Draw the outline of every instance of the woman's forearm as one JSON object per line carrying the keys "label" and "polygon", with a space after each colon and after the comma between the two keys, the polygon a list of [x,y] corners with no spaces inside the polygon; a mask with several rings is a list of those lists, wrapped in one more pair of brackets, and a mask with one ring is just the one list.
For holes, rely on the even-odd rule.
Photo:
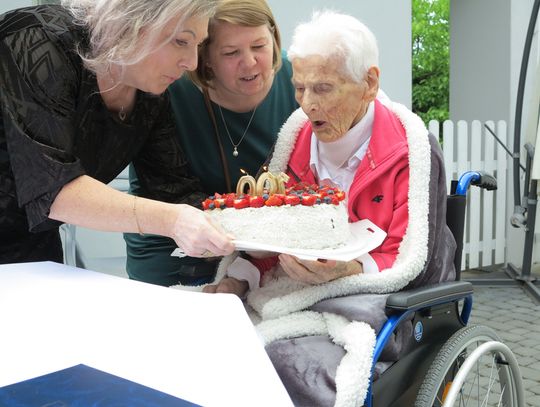
{"label": "woman's forearm", "polygon": [[231,237],[224,232],[219,225],[213,224],[209,216],[202,211],[186,204],[173,204],[137,197],[120,192],[88,176],[80,176],[64,186],[51,206],[49,217],[60,221],[94,229],[106,231],[147,233],[171,237],[188,256],[206,256],[208,251],[215,255],[225,255],[231,253],[234,249]]}
{"label": "woman's forearm", "polygon": [[56,220],[98,230],[124,232],[141,232],[171,236],[178,209],[176,205],[151,200],[133,196],[116,190],[88,176],[80,176],[64,186],[51,206],[49,217]]}

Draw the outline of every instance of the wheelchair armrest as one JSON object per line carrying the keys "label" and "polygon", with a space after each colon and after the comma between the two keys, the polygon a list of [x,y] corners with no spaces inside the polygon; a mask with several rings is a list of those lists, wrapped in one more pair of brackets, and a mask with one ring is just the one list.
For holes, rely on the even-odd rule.
{"label": "wheelchair armrest", "polygon": [[473,293],[473,287],[470,282],[462,281],[451,281],[417,288],[392,294],[387,298],[386,307],[387,314],[391,314],[396,312],[413,311],[428,307],[461,299],[470,295]]}

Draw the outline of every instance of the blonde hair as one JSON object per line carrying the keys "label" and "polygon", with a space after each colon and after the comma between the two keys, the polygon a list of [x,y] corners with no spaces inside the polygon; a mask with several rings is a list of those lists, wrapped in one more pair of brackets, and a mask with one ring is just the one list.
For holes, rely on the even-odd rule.
{"label": "blonde hair", "polygon": [[214,77],[213,71],[206,64],[208,57],[208,46],[211,44],[214,37],[216,22],[221,21],[227,22],[235,25],[247,27],[258,27],[266,24],[272,35],[273,43],[273,68],[276,73],[280,69],[282,64],[281,47],[281,37],[273,13],[265,0],[219,0],[214,16],[210,20],[209,24],[208,37],[200,47],[199,52],[197,69],[188,73],[189,76],[196,85],[206,88],[210,87],[209,83]]}
{"label": "blonde hair", "polygon": [[83,51],[80,46],[78,51],[86,67],[94,73],[103,73],[108,71],[113,64],[123,66],[135,64],[143,59],[156,49],[156,41],[162,33],[165,26],[174,19],[180,17],[175,31],[166,39],[157,45],[158,48],[172,39],[178,30],[186,20],[193,17],[210,18],[213,14],[218,0],[62,0],[62,5],[71,12],[77,23],[87,28],[89,33],[89,49]]}
{"label": "blonde hair", "polygon": [[371,66],[378,66],[379,60],[379,52],[375,36],[368,27],[352,16],[326,10],[314,13],[311,21],[297,26],[294,32],[291,44],[288,51],[288,57],[291,61],[297,58],[304,58],[310,55],[317,55],[327,58],[334,56],[341,58],[344,63],[342,70],[353,80],[360,83]]}

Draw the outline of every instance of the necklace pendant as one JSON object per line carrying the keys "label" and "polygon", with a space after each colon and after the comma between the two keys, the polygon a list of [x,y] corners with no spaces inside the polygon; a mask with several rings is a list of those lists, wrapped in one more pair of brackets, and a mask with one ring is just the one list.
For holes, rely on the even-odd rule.
{"label": "necklace pendant", "polygon": [[257,107],[254,108],[248,123],[240,139],[237,143],[234,143],[228,128],[220,105],[218,103],[218,106],[222,121],[227,135],[233,147],[233,151],[232,153],[233,157],[238,157],[239,153],[237,148],[242,142],[245,137],[254,117]]}
{"label": "necklace pendant", "polygon": [[121,121],[125,121],[126,117],[127,117],[127,113],[124,111],[124,107],[122,107],[120,111],[118,113],[118,117]]}

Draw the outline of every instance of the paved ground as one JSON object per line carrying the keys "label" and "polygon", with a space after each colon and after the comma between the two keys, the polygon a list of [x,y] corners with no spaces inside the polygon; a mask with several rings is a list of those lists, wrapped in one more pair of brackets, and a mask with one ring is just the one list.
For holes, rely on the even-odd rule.
{"label": "paved ground", "polygon": [[[540,407],[540,307],[519,286],[490,287],[482,285],[474,285],[475,290],[473,308],[469,323],[486,325],[494,329],[499,335],[504,343],[509,346],[518,359],[525,387],[527,406]],[[464,274],[463,279],[474,277],[479,273],[469,272]]]}

